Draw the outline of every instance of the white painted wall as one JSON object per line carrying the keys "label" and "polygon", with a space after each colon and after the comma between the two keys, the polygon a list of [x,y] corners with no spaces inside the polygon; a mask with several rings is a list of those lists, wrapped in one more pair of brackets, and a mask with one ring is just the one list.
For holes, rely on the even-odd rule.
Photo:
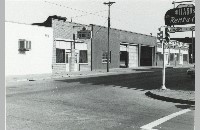
{"label": "white painted wall", "polygon": [[[34,25],[18,24],[20,23],[5,22],[5,70],[6,76],[11,75],[20,75],[35,74],[52,73],[52,65],[53,35],[53,29],[51,28],[43,27]],[[18,40],[21,39],[25,39],[31,41],[31,50],[26,52],[26,54],[19,54],[18,47]]]}

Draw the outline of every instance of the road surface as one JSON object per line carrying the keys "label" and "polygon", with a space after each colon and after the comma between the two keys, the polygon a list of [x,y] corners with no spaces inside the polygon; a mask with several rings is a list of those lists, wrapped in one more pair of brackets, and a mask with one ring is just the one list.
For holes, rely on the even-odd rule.
{"label": "road surface", "polygon": [[[149,90],[161,87],[161,70],[155,70],[143,71],[133,71],[133,73],[114,75],[80,78],[37,81],[19,82],[7,83],[6,90],[6,126],[7,130],[140,130],[144,129],[173,130],[194,130],[194,106],[167,102],[154,99],[145,96],[145,92]],[[181,88],[181,84],[191,84],[192,80],[188,77],[187,77],[185,69],[174,70],[166,71],[167,85],[169,86],[175,84],[177,85],[177,89],[194,90],[190,86],[185,88]]]}

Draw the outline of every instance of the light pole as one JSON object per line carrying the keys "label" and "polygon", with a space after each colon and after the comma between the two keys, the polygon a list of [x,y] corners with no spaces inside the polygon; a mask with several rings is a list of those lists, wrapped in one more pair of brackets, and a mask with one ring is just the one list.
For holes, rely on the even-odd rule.
{"label": "light pole", "polygon": [[110,56],[109,42],[109,37],[110,23],[110,6],[116,2],[106,2],[108,3],[104,2],[103,4],[108,5],[109,9],[108,10],[108,43],[107,52],[108,50],[107,55],[107,72],[109,72],[109,68]]}
{"label": "light pole", "polygon": [[164,90],[166,89],[165,82],[165,51],[164,47],[165,49],[165,45],[164,41],[162,41],[163,49],[163,71],[162,75],[163,73],[162,80],[162,84],[161,89]]}
{"label": "light pole", "polygon": [[[161,41],[163,50],[163,64],[162,77],[162,84],[161,88],[162,90],[166,90],[167,89],[165,85],[165,43],[163,42],[166,42],[166,38],[164,41],[164,37],[163,35],[163,40]],[[162,26],[158,29],[160,29],[160,32],[162,27],[166,28],[166,26]],[[165,33],[164,32],[164,34],[165,34]]]}

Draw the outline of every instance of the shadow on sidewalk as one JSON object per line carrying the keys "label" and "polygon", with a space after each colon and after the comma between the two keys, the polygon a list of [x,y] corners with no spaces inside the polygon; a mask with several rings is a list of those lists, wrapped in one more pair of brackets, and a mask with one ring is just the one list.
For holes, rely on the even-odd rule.
{"label": "shadow on sidewalk", "polygon": [[[102,85],[106,86],[121,87],[125,87],[129,89],[132,88],[132,89],[146,90],[158,89],[161,87],[162,83],[162,70],[160,69],[144,69],[143,72],[138,72],[126,74],[110,75],[94,77],[81,78],[73,79],[69,79],[57,80],[55,81],[70,83],[75,82],[79,82],[82,84]],[[187,76],[186,72],[187,68],[177,68],[175,69],[166,69],[166,87],[173,90],[193,91],[195,90],[195,85],[194,80]]]}

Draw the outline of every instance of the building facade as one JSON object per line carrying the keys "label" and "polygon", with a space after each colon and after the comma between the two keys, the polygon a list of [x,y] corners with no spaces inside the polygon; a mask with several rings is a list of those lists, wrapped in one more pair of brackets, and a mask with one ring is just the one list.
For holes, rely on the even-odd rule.
{"label": "building facade", "polygon": [[[167,45],[165,45],[164,53],[165,59],[165,65],[172,66],[181,66],[189,64],[189,45],[191,44],[187,43],[180,42],[174,41],[169,41],[171,42]],[[163,45],[160,43],[157,44],[156,61],[157,61],[156,64],[158,66],[162,66],[163,64]]]}
{"label": "building facade", "polygon": [[[107,64],[108,36],[108,28],[106,27],[95,25],[94,24],[86,25],[66,21],[66,18],[57,16],[50,16],[45,22],[41,23],[34,23],[34,25],[44,26],[48,27],[52,27],[53,31],[53,50],[52,63],[53,73],[57,73],[73,71],[90,71],[102,69],[107,69]],[[109,68],[131,67],[146,66],[155,66],[155,55],[156,37],[151,36],[123,30],[116,29],[110,28],[110,38],[109,49],[110,51]],[[89,33],[83,34],[79,33],[84,31]],[[83,37],[87,35],[89,37]]]}
{"label": "building facade", "polygon": [[52,73],[52,59],[53,33],[53,29],[48,27],[43,27],[18,23],[10,22],[6,21],[8,22],[5,22],[5,72],[6,76],[11,75],[22,75],[35,74],[48,73]]}
{"label": "building facade", "polygon": [[[92,24],[88,25],[80,24],[67,21],[65,17],[55,16],[49,16],[45,22],[41,23],[35,23],[31,25],[22,24],[10,22],[6,22],[6,75],[23,75],[30,74],[53,73],[53,74],[70,72],[75,71],[85,71],[106,70],[107,66],[108,48],[108,28],[106,27]],[[109,57],[109,68],[127,68],[143,66],[162,66],[163,56],[162,45],[157,44],[157,39],[153,36],[118,29],[110,28]],[[166,62],[165,63],[169,65],[187,64],[189,63],[188,52],[188,45],[180,43],[176,48],[165,49]]]}

